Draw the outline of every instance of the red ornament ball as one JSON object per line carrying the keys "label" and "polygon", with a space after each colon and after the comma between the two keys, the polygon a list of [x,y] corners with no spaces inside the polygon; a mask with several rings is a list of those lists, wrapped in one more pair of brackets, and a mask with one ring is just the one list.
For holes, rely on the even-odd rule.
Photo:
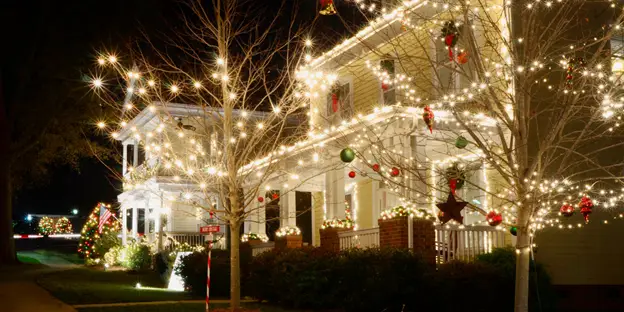
{"label": "red ornament ball", "polygon": [[374,164],[372,167],[373,171],[378,172],[379,172],[380,168],[380,165],[378,164]]}
{"label": "red ornament ball", "polygon": [[574,208],[572,205],[568,204],[561,205],[560,212],[563,216],[568,217],[572,216],[574,213]]}
{"label": "red ornament ball", "polygon": [[349,177],[351,178],[355,178],[356,176],[356,172],[354,171],[350,171],[348,174]]}
{"label": "red ornament ball", "polygon": [[391,175],[394,177],[398,176],[400,174],[400,170],[396,167],[393,167],[391,171]]}
{"label": "red ornament ball", "polygon": [[487,221],[490,226],[496,226],[502,223],[503,219],[502,214],[499,213],[495,211],[491,211],[487,214],[486,219]]}
{"label": "red ornament ball", "polygon": [[264,201],[264,197],[260,196],[256,199],[261,203]]}

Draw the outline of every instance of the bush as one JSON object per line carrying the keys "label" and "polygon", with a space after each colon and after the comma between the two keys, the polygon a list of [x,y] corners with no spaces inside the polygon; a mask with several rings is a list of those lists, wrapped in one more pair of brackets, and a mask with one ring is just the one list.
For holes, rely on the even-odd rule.
{"label": "bush", "polygon": [[151,256],[150,247],[142,243],[132,242],[123,247],[123,249],[121,250],[119,259],[122,266],[128,269],[137,271],[142,270],[149,269],[151,265]]}
{"label": "bush", "polygon": [[104,263],[109,265],[110,266],[118,265],[120,264],[119,260],[122,249],[122,247],[118,246],[109,249],[104,255]]}
{"label": "bush", "polygon": [[[196,295],[205,295],[206,291],[207,259],[207,251],[196,252],[182,258],[181,264],[173,269],[181,276],[187,289]],[[230,271],[229,251],[225,250],[213,250],[211,257],[211,280],[210,291],[211,297],[218,297],[229,298],[230,282],[229,283]]]}
{"label": "bush", "polygon": [[104,255],[112,248],[117,247],[121,247],[121,240],[118,236],[119,232],[117,231],[110,230],[100,234],[99,238],[96,238],[95,243],[95,251],[97,255]]}
{"label": "bush", "polygon": [[[555,309],[556,305],[556,293],[552,286],[550,277],[543,265],[531,261],[529,271],[529,311],[551,311]],[[511,303],[508,305],[511,312],[513,308],[515,281],[516,259],[515,249],[511,247],[506,248],[496,248],[491,253],[478,256],[476,262],[494,268],[503,279],[506,287],[504,294],[509,294],[506,300]]]}
{"label": "bush", "polygon": [[[347,311],[460,311],[498,312],[513,311],[514,290],[515,254],[513,249],[494,250],[492,254],[482,256],[473,263],[452,262],[440,265],[437,269],[424,263],[418,255],[403,249],[356,249],[338,253],[325,251],[318,248],[302,248],[298,249],[274,250],[260,254],[251,260],[250,271],[245,281],[245,285],[253,297],[289,308],[318,309],[341,309]],[[532,274],[538,272],[542,311],[548,311],[552,305],[547,295],[551,289],[546,272],[539,266],[532,266]],[[532,295],[531,300],[532,311],[538,311],[536,303]],[[198,265],[205,267],[205,261]]]}

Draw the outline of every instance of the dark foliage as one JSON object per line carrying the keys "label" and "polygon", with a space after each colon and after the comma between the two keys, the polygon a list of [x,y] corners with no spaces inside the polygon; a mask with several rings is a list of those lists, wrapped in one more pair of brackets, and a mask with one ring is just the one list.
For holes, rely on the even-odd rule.
{"label": "dark foliage", "polygon": [[[183,258],[179,266],[173,268],[183,278],[186,288],[195,295],[205,295],[206,291],[207,259],[207,252],[195,252]],[[210,291],[211,297],[215,297],[228,298],[230,287],[230,255],[228,250],[213,250],[211,257],[211,280]]]}

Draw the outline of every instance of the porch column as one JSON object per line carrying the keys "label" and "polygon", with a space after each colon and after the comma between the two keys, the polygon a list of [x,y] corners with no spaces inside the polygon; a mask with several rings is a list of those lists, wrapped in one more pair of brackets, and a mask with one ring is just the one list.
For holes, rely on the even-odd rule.
{"label": "porch column", "polygon": [[293,227],[296,226],[296,192],[293,190],[288,190],[283,188],[280,193],[280,227],[289,226]]}
{"label": "porch column", "polygon": [[124,142],[123,144],[123,148],[122,165],[122,176],[125,176],[127,172],[127,168],[128,158],[127,152],[128,144]]}
{"label": "porch column", "polygon": [[345,219],[345,191],[344,168],[340,168],[334,170],[328,171],[325,175],[326,198],[327,202],[326,204],[327,210],[327,219]]}
{"label": "porch column", "polygon": [[132,237],[135,239],[137,239],[138,235],[138,208],[135,206],[133,206],[132,211]]}
{"label": "porch column", "polygon": [[135,140],[135,142],[133,146],[133,167],[135,167],[135,169],[138,165],[138,157],[139,145],[139,141],[137,140]]}
{"label": "porch column", "polygon": [[127,243],[127,209],[125,205],[122,205],[122,245],[126,245]]}
{"label": "porch column", "polygon": [[147,239],[150,244],[152,242],[148,240],[150,239],[149,235],[149,218],[150,214],[149,212],[149,208],[145,207],[147,208],[144,208],[144,234]]}
{"label": "porch column", "polygon": [[257,212],[256,210],[258,223],[257,226],[257,233],[266,235],[266,208],[265,203],[263,203],[257,202]]}

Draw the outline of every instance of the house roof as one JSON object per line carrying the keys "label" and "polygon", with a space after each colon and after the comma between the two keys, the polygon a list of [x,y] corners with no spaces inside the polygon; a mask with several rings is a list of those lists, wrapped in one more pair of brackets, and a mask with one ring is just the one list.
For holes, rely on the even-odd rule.
{"label": "house roof", "polygon": [[348,61],[359,55],[361,55],[384,43],[405,33],[402,29],[402,20],[406,14],[414,15],[417,9],[422,17],[422,10],[430,10],[435,13],[435,9],[427,5],[427,1],[415,0],[410,1],[406,1],[401,5],[397,6],[392,12],[384,14],[372,21],[365,27],[356,34],[340,43],[330,50],[325,52],[320,56],[314,59],[310,62],[310,66],[316,68],[324,66],[334,68],[344,65],[344,60]]}

